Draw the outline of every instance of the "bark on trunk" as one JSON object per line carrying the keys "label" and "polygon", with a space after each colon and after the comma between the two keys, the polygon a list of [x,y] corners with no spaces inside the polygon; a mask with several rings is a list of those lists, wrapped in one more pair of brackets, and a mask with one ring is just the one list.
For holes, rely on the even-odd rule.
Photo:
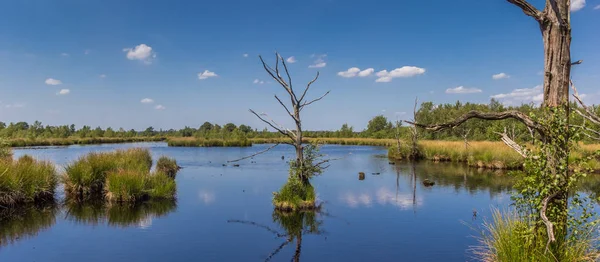
{"label": "bark on trunk", "polygon": [[570,48],[571,38],[569,1],[564,0],[562,1],[555,1],[555,7],[550,3],[553,1],[547,1],[544,18],[540,23],[544,45],[544,76],[543,89],[544,95],[543,106],[551,107],[564,106],[568,105],[570,72],[571,64]]}

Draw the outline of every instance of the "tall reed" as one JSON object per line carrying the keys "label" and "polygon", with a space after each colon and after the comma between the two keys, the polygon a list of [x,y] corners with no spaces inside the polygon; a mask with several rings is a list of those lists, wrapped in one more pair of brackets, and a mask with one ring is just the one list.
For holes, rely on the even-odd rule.
{"label": "tall reed", "polygon": [[54,194],[57,183],[57,176],[54,164],[47,161],[42,161],[36,160],[29,156],[25,155],[16,160],[10,158],[0,160],[0,205],[5,206],[14,206],[18,204],[27,203],[44,202],[54,200]]}

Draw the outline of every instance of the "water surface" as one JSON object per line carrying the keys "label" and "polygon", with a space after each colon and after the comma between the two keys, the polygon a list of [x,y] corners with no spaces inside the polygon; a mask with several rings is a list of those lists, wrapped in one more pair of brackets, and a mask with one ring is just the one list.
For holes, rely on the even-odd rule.
{"label": "water surface", "polygon": [[[489,215],[491,206],[502,207],[510,204],[510,180],[504,175],[472,169],[459,165],[424,162],[413,165],[401,162],[390,164],[383,147],[323,145],[321,152],[337,159],[323,175],[312,181],[324,208],[318,213],[287,214],[274,212],[271,203],[272,194],[287,180],[288,161],[294,152],[290,148],[280,146],[264,154],[240,163],[240,167],[222,166],[226,161],[246,156],[264,149],[270,145],[257,145],[250,148],[193,148],[167,147],[165,143],[137,143],[133,144],[95,145],[13,150],[16,157],[26,154],[55,162],[60,168],[87,152],[133,147],[149,147],[156,160],[161,155],[173,156],[183,168],[177,176],[178,196],[176,201],[146,203],[133,207],[99,204],[76,205],[63,203],[60,192],[57,206],[31,207],[17,212],[0,223],[0,261],[266,261],[461,261],[470,260],[469,247],[476,244],[474,229]],[[434,181],[434,187],[426,187],[421,183],[425,178]],[[364,180],[359,180],[358,171],[367,173]]]}

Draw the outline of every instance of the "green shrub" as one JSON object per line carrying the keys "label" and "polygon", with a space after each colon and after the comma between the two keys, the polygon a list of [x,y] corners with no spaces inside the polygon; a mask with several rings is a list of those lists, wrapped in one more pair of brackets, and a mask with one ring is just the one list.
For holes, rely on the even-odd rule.
{"label": "green shrub", "polygon": [[57,183],[57,178],[54,164],[47,161],[39,161],[34,159],[29,156],[24,156],[16,160],[8,159],[0,160],[0,205],[7,206],[13,206],[17,204],[49,201],[54,199],[54,194]]}
{"label": "green shrub", "polygon": [[156,169],[157,171],[165,174],[170,177],[170,178],[175,179],[177,172],[182,168],[178,166],[176,160],[165,156],[161,156],[158,160],[157,162]]}

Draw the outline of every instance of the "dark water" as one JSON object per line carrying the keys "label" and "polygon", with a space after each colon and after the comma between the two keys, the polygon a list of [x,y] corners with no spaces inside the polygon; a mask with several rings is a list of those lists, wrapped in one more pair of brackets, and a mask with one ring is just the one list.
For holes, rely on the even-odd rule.
{"label": "dark water", "polygon": [[[177,202],[153,202],[133,207],[97,205],[67,205],[61,202],[56,205],[15,211],[11,218],[0,221],[0,261],[265,261],[288,261],[296,259],[306,261],[470,261],[469,247],[476,244],[477,227],[489,215],[491,207],[504,207],[510,203],[510,181],[504,176],[490,172],[481,172],[455,165],[425,162],[413,165],[406,163],[389,164],[384,148],[359,146],[323,146],[321,151],[332,158],[338,158],[324,174],[312,181],[324,206],[320,213],[287,214],[272,212],[271,195],[286,181],[288,165],[280,158],[291,159],[292,149],[281,146],[252,160],[241,162],[240,167],[222,166],[224,162],[254,153],[269,145],[258,145],[251,148],[169,148],[163,142],[15,150],[15,156],[26,154],[53,161],[61,166],[88,152],[137,146],[150,147],[155,159],[160,155],[174,157],[183,168],[177,176],[178,196]],[[421,183],[425,178],[434,181],[434,187],[426,187]],[[361,181],[358,174],[366,172],[366,178]]]}

